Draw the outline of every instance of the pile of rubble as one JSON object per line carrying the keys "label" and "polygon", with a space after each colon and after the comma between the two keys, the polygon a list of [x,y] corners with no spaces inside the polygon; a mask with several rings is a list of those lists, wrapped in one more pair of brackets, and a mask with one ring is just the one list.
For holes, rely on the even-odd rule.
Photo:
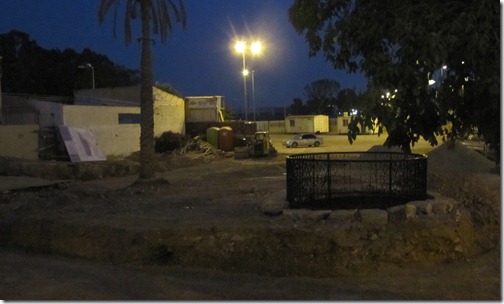
{"label": "pile of rubble", "polygon": [[225,152],[214,147],[212,145],[198,137],[196,137],[186,142],[184,146],[178,149],[173,151],[174,154],[186,157],[190,159],[201,159],[208,160],[224,156],[226,156]]}

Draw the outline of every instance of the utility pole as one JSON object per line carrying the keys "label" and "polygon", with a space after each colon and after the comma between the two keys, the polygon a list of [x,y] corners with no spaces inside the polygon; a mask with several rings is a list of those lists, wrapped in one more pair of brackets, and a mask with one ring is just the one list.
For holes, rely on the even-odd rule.
{"label": "utility pole", "polygon": [[2,98],[2,87],[1,83],[2,75],[2,65],[1,67],[2,60],[2,56],[0,56],[0,125],[3,124],[3,115]]}

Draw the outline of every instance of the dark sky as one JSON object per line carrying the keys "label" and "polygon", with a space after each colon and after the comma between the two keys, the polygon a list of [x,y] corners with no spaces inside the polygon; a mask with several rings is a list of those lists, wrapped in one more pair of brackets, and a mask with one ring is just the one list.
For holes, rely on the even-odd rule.
{"label": "dark sky", "polygon": [[[338,81],[343,88],[365,89],[364,76],[335,70],[320,55],[310,59],[304,37],[298,35],[288,21],[287,10],[293,1],[281,0],[185,0],[187,15],[187,26],[184,30],[177,24],[165,45],[157,39],[154,48],[154,81],[170,84],[185,96],[223,95],[227,105],[237,110],[243,109],[243,98],[242,57],[233,51],[232,42],[238,37],[250,38],[256,37],[264,42],[265,48],[262,56],[253,59],[247,55],[247,64],[255,70],[255,94],[257,107],[289,106],[296,97],[305,100],[304,87],[315,80],[327,78]],[[41,46],[47,49],[59,49],[72,48],[80,52],[84,47],[105,55],[114,62],[130,68],[139,69],[140,47],[136,40],[139,35],[140,23],[134,23],[133,42],[127,47],[124,42],[123,27],[124,6],[120,7],[118,14],[118,38],[113,38],[113,10],[107,17],[106,24],[100,25],[97,16],[100,0],[0,0],[0,34],[14,29],[25,32]],[[251,90],[249,82],[249,95]]]}

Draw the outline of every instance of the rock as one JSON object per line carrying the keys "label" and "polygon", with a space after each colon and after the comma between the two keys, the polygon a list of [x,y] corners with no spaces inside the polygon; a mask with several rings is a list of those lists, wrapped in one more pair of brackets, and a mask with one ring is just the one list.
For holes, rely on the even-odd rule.
{"label": "rock", "polygon": [[446,199],[442,198],[433,201],[433,213],[438,214],[448,214],[453,210],[455,203],[453,200]]}
{"label": "rock", "polygon": [[454,251],[458,252],[462,252],[460,253],[464,252],[464,248],[459,244],[457,244],[456,246],[455,244]]}
{"label": "rock", "polygon": [[390,221],[405,220],[414,220],[415,216],[416,216],[417,210],[416,206],[408,203],[409,204],[395,206],[390,208],[388,208],[388,217]]}
{"label": "rock", "polygon": [[298,209],[286,209],[283,214],[295,221],[314,222],[327,219],[329,216],[331,212],[331,210],[318,210]]}
{"label": "rock", "polygon": [[355,220],[356,212],[357,214],[357,209],[353,209],[349,210],[335,210],[331,211],[328,218],[328,222],[341,223],[339,222],[350,221]]}
{"label": "rock", "polygon": [[265,215],[272,216],[278,216],[282,214],[283,212],[283,204],[281,203],[276,202],[269,200],[267,200],[263,202],[261,206],[261,209]]}
{"label": "rock", "polygon": [[357,214],[357,218],[363,223],[365,223],[377,225],[386,225],[388,222],[388,213],[386,210],[376,209],[362,209],[364,210],[359,210]]}
{"label": "rock", "polygon": [[433,201],[429,199],[430,200],[422,200],[409,202],[408,204],[410,204],[416,207],[417,215],[426,214],[428,215],[433,213]]}

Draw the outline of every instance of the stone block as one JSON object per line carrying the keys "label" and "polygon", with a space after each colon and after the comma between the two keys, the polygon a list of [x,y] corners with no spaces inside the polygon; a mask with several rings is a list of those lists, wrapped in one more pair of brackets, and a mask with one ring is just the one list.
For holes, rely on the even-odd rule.
{"label": "stone block", "polygon": [[364,209],[358,211],[358,215],[357,216],[363,224],[364,223],[369,224],[373,224],[378,226],[382,225],[386,225],[388,222],[388,213],[386,210],[376,209]]}
{"label": "stone block", "polygon": [[388,209],[388,217],[390,221],[414,220],[417,212],[417,209],[415,205],[411,204],[407,203],[409,204],[395,206]]}
{"label": "stone block", "polygon": [[284,203],[270,200],[265,200],[261,205],[261,209],[264,214],[271,216],[278,216],[282,214],[283,212],[283,204]]}
{"label": "stone block", "polygon": [[283,213],[286,217],[290,218],[295,221],[312,222],[316,222],[322,220],[328,219],[330,212],[331,214],[331,210],[320,210],[298,209],[285,209]]}
{"label": "stone block", "polygon": [[328,222],[335,223],[343,222],[347,221],[351,221],[355,220],[357,209],[352,209],[350,210],[335,210],[331,211],[328,218]]}
{"label": "stone block", "polygon": [[417,215],[427,214],[432,214],[433,212],[433,201],[429,199],[427,200],[421,200],[409,202],[408,204],[410,204],[416,207]]}
{"label": "stone block", "polygon": [[440,198],[438,199],[433,200],[433,213],[436,214],[449,214],[453,209],[456,203],[456,202],[450,199]]}

